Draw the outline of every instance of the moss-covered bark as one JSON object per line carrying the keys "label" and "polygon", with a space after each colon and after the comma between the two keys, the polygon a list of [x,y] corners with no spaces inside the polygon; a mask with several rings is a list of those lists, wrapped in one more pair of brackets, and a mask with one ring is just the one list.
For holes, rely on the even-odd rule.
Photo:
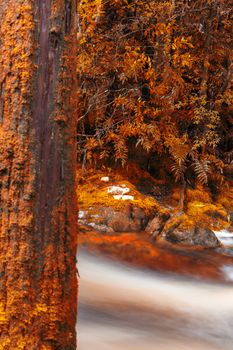
{"label": "moss-covered bark", "polygon": [[75,263],[76,247],[75,153],[75,12],[76,0],[37,0],[0,0],[0,350],[30,349],[45,350],[59,349],[70,350],[76,349],[76,338],[75,329],[77,302],[77,288]]}

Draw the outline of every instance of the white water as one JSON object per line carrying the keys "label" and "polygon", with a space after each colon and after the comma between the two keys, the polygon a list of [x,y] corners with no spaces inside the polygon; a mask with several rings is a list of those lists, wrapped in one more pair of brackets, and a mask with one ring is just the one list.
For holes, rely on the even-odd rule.
{"label": "white water", "polygon": [[[221,243],[225,246],[232,246],[233,248],[233,232],[231,232],[227,230],[223,230],[219,231],[214,231],[215,234]],[[233,350],[233,347],[232,348]]]}
{"label": "white water", "polygon": [[[233,285],[221,285],[204,283],[188,280],[180,277],[164,276],[156,273],[129,267],[85,252],[80,252],[78,258],[80,278],[79,287],[78,343],[78,350],[185,350],[233,350]],[[232,265],[227,267],[232,270]]]}

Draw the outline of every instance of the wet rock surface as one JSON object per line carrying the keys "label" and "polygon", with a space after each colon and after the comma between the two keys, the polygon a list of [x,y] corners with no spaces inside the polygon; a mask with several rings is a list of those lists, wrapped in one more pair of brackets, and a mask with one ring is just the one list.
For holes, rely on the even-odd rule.
{"label": "wet rock surface", "polygon": [[136,207],[131,204],[126,204],[124,208],[118,209],[111,207],[93,207],[86,211],[82,211],[83,214],[79,221],[82,224],[93,227],[93,228],[102,232],[127,232],[131,231],[134,232],[138,232],[144,230],[148,222],[149,218],[143,209]]}
{"label": "wet rock surface", "polygon": [[211,248],[215,248],[221,246],[221,244],[214,233],[214,232],[207,228],[195,227],[195,226],[185,230],[181,227],[178,226],[178,227],[173,230],[172,230],[166,234],[166,240],[167,240],[172,243],[175,243],[191,245],[196,245]]}
{"label": "wet rock surface", "polygon": [[189,246],[199,246],[207,248],[216,248],[221,246],[221,243],[213,231],[207,227],[203,226],[198,222],[196,222],[191,218],[182,212],[179,212],[166,221],[162,230],[161,233],[155,236],[158,241],[167,241],[171,243]]}
{"label": "wet rock surface", "polygon": [[166,222],[170,217],[170,215],[169,213],[162,215],[158,213],[157,214],[154,218],[149,221],[147,227],[146,225],[145,231],[151,235],[153,236],[151,237],[156,237],[162,232]]}

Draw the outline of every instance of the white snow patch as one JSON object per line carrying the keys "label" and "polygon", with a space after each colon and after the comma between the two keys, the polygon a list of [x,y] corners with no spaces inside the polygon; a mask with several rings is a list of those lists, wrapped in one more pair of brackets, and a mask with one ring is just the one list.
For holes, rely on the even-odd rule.
{"label": "white snow patch", "polygon": [[109,182],[109,177],[107,176],[103,177],[102,176],[100,180],[104,182]]}
{"label": "white snow patch", "polygon": [[122,200],[134,200],[134,196],[130,195],[123,195],[122,198]]}
{"label": "white snow patch", "polygon": [[122,195],[115,195],[112,197],[116,200],[118,200],[122,199]]}
{"label": "white snow patch", "polygon": [[124,187],[124,188],[120,186],[110,186],[109,188],[108,186],[107,192],[114,195],[120,195],[122,196],[127,193],[131,191],[130,190],[128,187]]}
{"label": "white snow patch", "polygon": [[113,195],[114,199],[119,200],[134,200],[134,196],[130,195],[114,195],[114,197]]}

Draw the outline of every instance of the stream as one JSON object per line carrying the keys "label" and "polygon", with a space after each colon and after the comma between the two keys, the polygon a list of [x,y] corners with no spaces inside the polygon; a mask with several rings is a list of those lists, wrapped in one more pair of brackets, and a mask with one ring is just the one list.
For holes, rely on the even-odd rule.
{"label": "stream", "polygon": [[[79,288],[79,307],[77,328],[78,336],[78,350],[85,350],[142,350],[216,350],[233,350],[233,260],[221,266],[222,281],[209,281],[204,278],[198,279],[194,277],[177,273],[154,271],[145,267],[135,266],[117,260],[98,252],[81,246],[78,255],[78,266],[80,275]],[[226,241],[226,249],[231,250],[233,243],[233,236],[227,232],[221,232],[218,237]]]}

